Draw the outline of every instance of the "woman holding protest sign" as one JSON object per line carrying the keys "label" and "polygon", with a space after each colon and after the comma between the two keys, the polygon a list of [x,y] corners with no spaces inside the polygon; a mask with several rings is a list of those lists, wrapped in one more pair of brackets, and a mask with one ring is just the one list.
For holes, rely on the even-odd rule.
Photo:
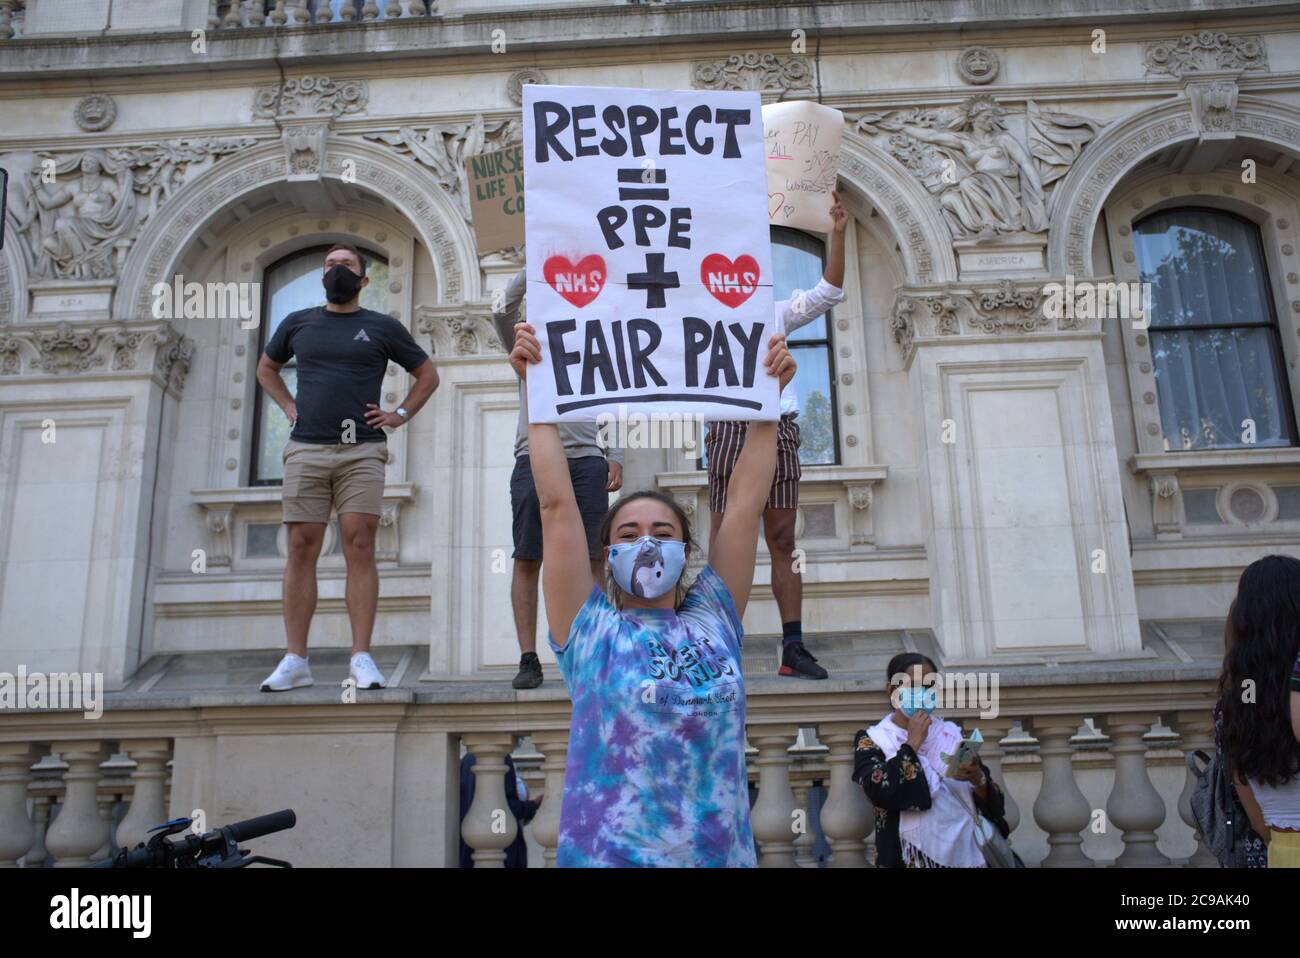
{"label": "woman holding protest sign", "polygon": [[[650,490],[624,496],[608,511],[599,533],[606,552],[606,583],[594,583],[587,558],[586,537],[555,424],[530,424],[529,443],[548,556],[543,566],[543,588],[552,646],[574,703],[556,865],[737,867],[756,865],[745,770],[745,690],[741,670],[742,618],[753,581],[759,522],[776,466],[776,422],[756,422],[733,472],[728,492],[729,507],[706,566],[687,589],[680,579],[692,546],[688,516],[671,498]],[[533,326],[519,325],[510,361],[521,376],[542,357]],[[764,369],[784,386],[794,376],[795,364],[781,333],[771,337]]]}

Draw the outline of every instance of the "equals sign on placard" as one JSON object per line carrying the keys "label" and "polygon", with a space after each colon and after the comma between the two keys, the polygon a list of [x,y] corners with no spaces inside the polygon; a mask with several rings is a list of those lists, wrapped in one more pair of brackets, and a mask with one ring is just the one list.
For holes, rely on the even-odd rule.
{"label": "equals sign on placard", "polygon": [[643,186],[647,183],[666,184],[666,171],[662,169],[633,169],[618,169],[618,182],[642,184],[640,188],[619,187],[619,200],[669,200],[669,192],[667,188],[656,188]]}

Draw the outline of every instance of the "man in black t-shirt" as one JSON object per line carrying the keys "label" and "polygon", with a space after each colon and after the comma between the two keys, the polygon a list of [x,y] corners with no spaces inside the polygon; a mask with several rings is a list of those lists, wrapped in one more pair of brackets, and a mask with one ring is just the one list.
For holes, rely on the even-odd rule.
{"label": "man in black t-shirt", "polygon": [[[382,509],[387,451],[385,428],[398,428],[422,407],[440,383],[432,362],[403,325],[391,317],[360,307],[360,292],[368,283],[365,260],[355,247],[338,243],[327,254],[323,279],[328,305],[298,311],[284,318],[267,344],[257,368],[257,381],[294,425],[284,451],[283,520],[287,526],[288,558],[283,583],[283,603],[288,652],[261,687],[263,691],[281,691],[313,684],[306,653],[307,638],[316,603],[316,565],[331,512],[336,510],[347,568],[346,598],[353,639],[350,673],[358,689],[383,688],[386,682],[369,653],[379,591],[374,541]],[[379,408],[382,384],[390,360],[399,364],[416,378],[405,400],[391,413]],[[278,371],[293,356],[297,361],[297,397],[291,395]]]}

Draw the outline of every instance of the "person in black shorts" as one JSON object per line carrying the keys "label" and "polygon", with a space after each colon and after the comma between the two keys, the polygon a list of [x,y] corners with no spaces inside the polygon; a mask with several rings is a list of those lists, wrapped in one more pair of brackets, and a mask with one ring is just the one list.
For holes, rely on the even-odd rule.
{"label": "person in black shorts", "polygon": [[[521,657],[519,671],[511,684],[517,689],[531,689],[542,685],[543,675],[536,649],[539,581],[543,554],[541,515],[529,459],[526,385],[520,380],[520,407],[515,446],[516,461],[510,484],[514,543],[511,597]],[[609,494],[622,487],[622,451],[614,448],[607,449],[598,442],[598,425],[594,422],[559,424],[559,432],[568,462],[569,472],[585,528],[594,577],[603,582],[604,551],[599,541],[598,528],[609,506]],[[526,272],[520,269],[507,288],[504,307],[492,316],[501,342],[509,349],[515,342],[515,331],[526,286]]]}

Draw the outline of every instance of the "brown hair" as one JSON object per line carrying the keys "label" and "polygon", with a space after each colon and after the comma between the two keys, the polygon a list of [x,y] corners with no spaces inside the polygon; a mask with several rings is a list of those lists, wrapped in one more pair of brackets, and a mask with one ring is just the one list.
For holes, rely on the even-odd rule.
{"label": "brown hair", "polygon": [[366,257],[354,245],[346,243],[336,243],[326,252],[326,259],[333,252],[339,250],[347,251],[353,254],[357,259],[360,269],[360,275],[364,277],[367,273],[368,263]]}
{"label": "brown hair", "polygon": [[[628,503],[642,499],[651,499],[664,505],[672,511],[682,529],[682,538],[689,552],[693,552],[695,547],[691,532],[690,521],[682,506],[673,498],[656,490],[640,490],[621,497],[606,513],[598,529],[598,537],[602,546],[608,546],[617,514]],[[614,581],[608,566],[606,566],[605,579],[605,591],[610,601],[617,609],[623,610],[622,591]],[[684,582],[685,571],[677,583],[674,608],[678,608],[684,600],[688,587]]]}

